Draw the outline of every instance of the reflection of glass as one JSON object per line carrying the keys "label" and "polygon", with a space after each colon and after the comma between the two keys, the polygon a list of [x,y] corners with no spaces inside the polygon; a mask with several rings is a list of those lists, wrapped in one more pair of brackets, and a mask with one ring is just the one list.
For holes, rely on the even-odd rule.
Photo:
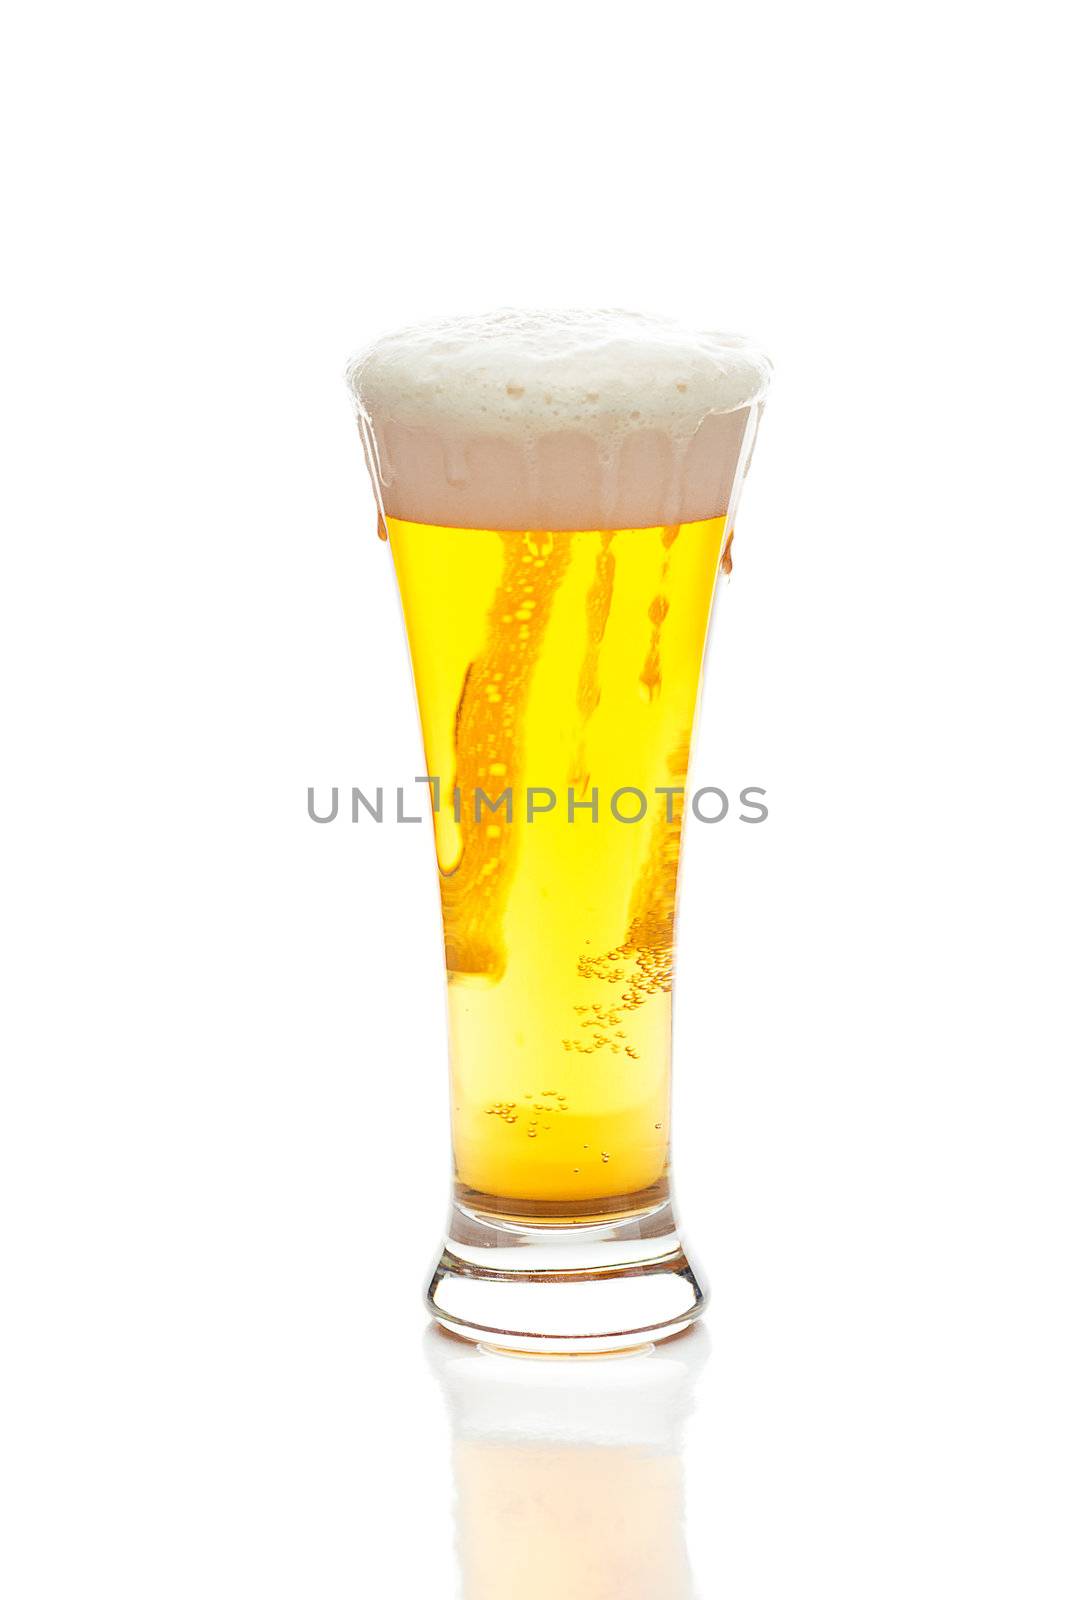
{"label": "reflection of glass", "polygon": [[590,1600],[600,1596],[633,1600],[691,1600],[693,1588],[685,1540],[682,1447],[683,1422],[692,1408],[696,1380],[708,1350],[702,1329],[640,1354],[573,1361],[540,1361],[489,1353],[459,1344],[434,1331],[426,1336],[427,1355],[445,1394],[452,1422],[457,1542],[465,1600]]}
{"label": "reflection of glass", "polygon": [[461,1336],[528,1351],[596,1351],[630,1346],[679,1331],[702,1310],[703,1295],[677,1233],[669,1175],[671,1036],[675,898],[690,742],[711,601],[755,432],[768,364],[742,341],[621,314],[510,314],[411,330],[379,342],[350,371],[366,453],[399,583],[432,790],[448,981],[455,1192],[448,1237],[428,1295],[436,1318]]}

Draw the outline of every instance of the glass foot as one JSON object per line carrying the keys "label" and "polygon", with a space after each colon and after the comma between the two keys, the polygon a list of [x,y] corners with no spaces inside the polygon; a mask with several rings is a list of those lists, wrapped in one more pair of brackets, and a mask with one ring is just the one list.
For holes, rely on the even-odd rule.
{"label": "glass foot", "polygon": [[430,1311],[440,1325],[462,1338],[507,1350],[546,1355],[593,1354],[636,1348],[677,1334],[703,1312],[706,1297],[678,1236],[670,1199],[641,1212],[597,1222],[543,1223],[509,1220],[454,1202],[448,1235],[426,1295]]}

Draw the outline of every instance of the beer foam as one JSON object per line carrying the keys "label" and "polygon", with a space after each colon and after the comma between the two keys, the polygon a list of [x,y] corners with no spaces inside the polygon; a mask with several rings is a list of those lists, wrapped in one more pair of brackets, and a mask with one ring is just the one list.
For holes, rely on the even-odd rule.
{"label": "beer foam", "polygon": [[671,524],[726,514],[739,463],[744,467],[771,370],[768,359],[743,338],[691,329],[667,319],[622,311],[505,311],[422,324],[385,336],[352,362],[347,373],[381,510],[402,519],[461,527],[583,529]]}

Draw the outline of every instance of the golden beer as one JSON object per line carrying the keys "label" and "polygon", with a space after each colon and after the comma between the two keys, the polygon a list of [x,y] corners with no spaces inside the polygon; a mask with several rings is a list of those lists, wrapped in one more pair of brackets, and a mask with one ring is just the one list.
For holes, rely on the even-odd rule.
{"label": "golden beer", "polygon": [[435,826],[448,976],[453,1139],[457,1181],[474,1204],[516,1215],[588,1215],[648,1203],[664,1185],[669,1142],[671,1009],[674,908],[689,744],[724,517],[680,525],[595,531],[493,531],[437,527],[387,520],[407,627],[429,773],[441,780]]}
{"label": "golden beer", "polygon": [[448,985],[454,1191],[446,1242],[427,1294],[434,1317],[459,1335],[527,1351],[593,1351],[633,1346],[677,1331],[701,1312],[704,1294],[677,1232],[669,1180],[671,1029],[675,904],[690,745],[711,604],[770,367],[745,341],[622,312],[499,313],[408,328],[375,344],[348,369],[382,532],[392,550],[414,673],[434,819]]}

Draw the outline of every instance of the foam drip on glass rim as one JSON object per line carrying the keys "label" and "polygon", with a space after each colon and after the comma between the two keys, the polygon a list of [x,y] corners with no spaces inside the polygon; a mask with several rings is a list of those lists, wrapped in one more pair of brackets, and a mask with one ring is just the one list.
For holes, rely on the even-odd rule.
{"label": "foam drip on glass rim", "polygon": [[767,357],[742,337],[698,330],[661,318],[620,311],[502,311],[417,325],[386,336],[352,361],[347,372],[382,515],[455,527],[580,529],[652,526],[725,515],[739,462],[747,455],[771,369]]}

